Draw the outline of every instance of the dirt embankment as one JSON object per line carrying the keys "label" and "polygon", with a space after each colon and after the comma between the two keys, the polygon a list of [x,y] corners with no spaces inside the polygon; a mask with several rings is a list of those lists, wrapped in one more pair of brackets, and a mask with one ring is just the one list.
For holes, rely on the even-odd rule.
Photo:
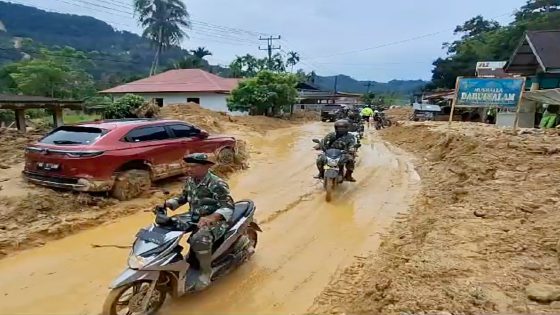
{"label": "dirt embankment", "polygon": [[[172,179],[154,185],[153,189],[140,198],[126,202],[120,202],[105,195],[95,195],[54,190],[25,183],[20,175],[23,164],[25,146],[41,137],[41,133],[29,133],[25,135],[12,131],[1,131],[0,136],[0,258],[14,251],[41,245],[49,240],[59,238],[80,230],[140,211],[147,211],[165,198],[161,193],[162,188],[178,194],[182,186],[181,178]],[[238,137],[238,148],[234,165],[218,165],[214,170],[224,177],[248,166],[250,148],[245,141],[257,134],[259,138],[268,130],[293,126],[298,122],[265,117],[233,117],[226,114],[206,110],[195,104],[167,106],[161,112],[161,117],[183,120],[206,129],[212,133],[227,133]]]}
{"label": "dirt embankment", "polygon": [[384,112],[388,117],[394,121],[409,121],[413,111],[412,107],[394,107],[396,108],[391,108],[384,111]]}
{"label": "dirt embankment", "polygon": [[318,313],[385,314],[411,314],[424,312],[445,314],[514,313],[560,313],[559,297],[560,272],[556,246],[560,233],[560,137],[556,134],[526,134],[516,135],[479,124],[454,124],[449,132],[446,124],[419,124],[407,123],[401,126],[384,130],[383,138],[417,155],[423,188],[410,213],[401,215],[383,238],[381,248],[375,256],[365,258],[343,272],[316,301],[313,311]]}
{"label": "dirt embankment", "polygon": [[21,163],[24,159],[24,149],[26,145],[35,141],[42,137],[45,132],[31,131],[25,134],[22,134],[16,131],[3,128],[0,128],[0,169],[6,169],[11,167],[18,163]]}

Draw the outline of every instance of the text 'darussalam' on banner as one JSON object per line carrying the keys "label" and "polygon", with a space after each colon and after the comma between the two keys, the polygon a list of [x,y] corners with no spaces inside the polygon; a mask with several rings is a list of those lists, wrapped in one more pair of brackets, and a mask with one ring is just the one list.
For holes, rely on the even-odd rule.
{"label": "text 'darussalam' on banner", "polygon": [[525,80],[522,78],[458,78],[457,86],[458,88],[456,95],[456,107],[488,107],[492,106],[503,107],[516,107],[521,97]]}

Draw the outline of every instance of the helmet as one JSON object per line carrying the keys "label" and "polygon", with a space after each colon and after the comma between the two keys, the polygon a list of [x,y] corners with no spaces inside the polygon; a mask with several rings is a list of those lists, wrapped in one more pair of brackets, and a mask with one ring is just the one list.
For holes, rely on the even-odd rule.
{"label": "helmet", "polygon": [[193,153],[184,157],[184,161],[189,164],[208,165],[214,165],[215,163],[207,154],[203,153]]}
{"label": "helmet", "polygon": [[374,110],[374,113],[377,114],[380,112],[378,110]]}
{"label": "helmet", "polygon": [[341,120],[337,120],[334,125],[335,131],[337,134],[338,135],[345,135],[349,132],[350,126],[350,122],[349,124],[348,120],[343,119]]}

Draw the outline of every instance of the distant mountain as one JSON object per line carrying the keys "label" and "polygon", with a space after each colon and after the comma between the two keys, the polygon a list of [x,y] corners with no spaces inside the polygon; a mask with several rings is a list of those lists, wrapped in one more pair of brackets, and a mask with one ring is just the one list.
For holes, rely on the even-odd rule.
{"label": "distant mountain", "polygon": [[[68,46],[88,53],[90,57],[96,64],[95,69],[87,69],[97,78],[102,78],[113,74],[130,75],[146,75],[149,71],[154,52],[149,41],[134,33],[116,30],[108,24],[92,17],[48,12],[32,7],[0,1],[0,64],[21,59],[24,52],[32,55],[38,46],[52,47],[57,46],[61,47]],[[172,47],[163,53],[160,62],[164,67],[181,58],[190,55],[188,51],[178,47]],[[20,47],[17,43],[21,43],[21,39],[31,39],[33,44],[29,46]]]}
{"label": "distant mountain", "polygon": [[386,83],[382,83],[373,81],[359,81],[346,75],[339,75],[337,76],[328,76],[324,77],[320,76],[315,76],[315,85],[324,90],[333,91],[335,83],[335,78],[337,78],[337,91],[341,92],[356,93],[366,93],[368,88],[367,89],[368,82],[371,82],[370,92],[375,93],[392,93],[404,95],[405,94],[410,94],[421,89],[429,82],[421,80],[393,80]]}

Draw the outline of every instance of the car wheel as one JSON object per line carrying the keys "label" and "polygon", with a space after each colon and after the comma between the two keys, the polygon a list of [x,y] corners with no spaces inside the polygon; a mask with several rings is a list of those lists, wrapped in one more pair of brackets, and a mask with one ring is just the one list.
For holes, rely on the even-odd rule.
{"label": "car wheel", "polygon": [[151,187],[151,180],[149,171],[143,170],[134,169],[121,172],[117,175],[112,191],[112,196],[117,199],[123,201],[132,199],[140,195]]}
{"label": "car wheel", "polygon": [[221,164],[226,165],[230,165],[235,163],[235,151],[231,148],[222,148],[224,149],[220,150],[217,156],[217,161]]}

